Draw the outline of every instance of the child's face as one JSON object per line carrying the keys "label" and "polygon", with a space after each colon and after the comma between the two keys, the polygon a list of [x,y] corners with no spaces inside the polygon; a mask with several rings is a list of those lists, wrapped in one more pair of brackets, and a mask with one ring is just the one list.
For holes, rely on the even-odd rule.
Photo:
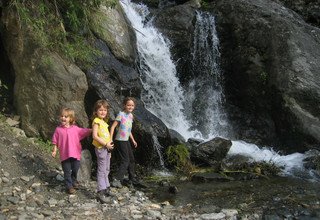
{"label": "child's face", "polygon": [[134,110],[135,106],[134,102],[131,100],[127,101],[127,102],[124,107],[125,112],[126,112],[130,113]]}
{"label": "child's face", "polygon": [[100,119],[104,119],[107,115],[107,108],[106,108],[103,106],[101,106],[97,111],[96,113],[97,115]]}
{"label": "child's face", "polygon": [[70,117],[66,112],[62,112],[62,114],[60,116],[60,121],[61,125],[66,127],[70,126]]}

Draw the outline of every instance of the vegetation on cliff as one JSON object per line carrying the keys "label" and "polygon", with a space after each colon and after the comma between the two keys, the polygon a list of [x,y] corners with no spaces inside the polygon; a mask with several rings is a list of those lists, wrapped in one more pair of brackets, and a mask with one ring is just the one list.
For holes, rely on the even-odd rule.
{"label": "vegetation on cliff", "polygon": [[99,51],[92,46],[93,39],[93,35],[89,28],[89,22],[88,17],[91,12],[99,8],[102,4],[107,5],[112,7],[116,4],[116,0],[85,0],[81,1],[71,0],[58,0],[50,1],[38,0],[34,1],[14,0],[9,0],[5,7],[16,14],[21,28],[26,28],[36,41],[34,43],[51,51],[57,52],[72,61],[76,61],[78,65],[85,67],[93,62],[94,55],[99,55]]}

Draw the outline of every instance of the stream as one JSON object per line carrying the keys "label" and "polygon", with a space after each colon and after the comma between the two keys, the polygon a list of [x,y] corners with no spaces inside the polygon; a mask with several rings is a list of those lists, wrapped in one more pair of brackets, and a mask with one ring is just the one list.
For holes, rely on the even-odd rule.
{"label": "stream", "polygon": [[240,216],[256,214],[259,218],[268,219],[320,219],[320,182],[312,182],[297,178],[287,177],[272,177],[242,181],[218,182],[196,183],[183,181],[171,182],[170,185],[178,187],[177,193],[169,193],[169,186],[162,186],[152,183],[148,190],[150,198],[158,202],[169,201],[171,205],[180,206],[185,206],[189,204],[190,208],[189,212],[195,212],[200,214],[205,213],[210,213],[219,212],[222,208],[238,210]]}

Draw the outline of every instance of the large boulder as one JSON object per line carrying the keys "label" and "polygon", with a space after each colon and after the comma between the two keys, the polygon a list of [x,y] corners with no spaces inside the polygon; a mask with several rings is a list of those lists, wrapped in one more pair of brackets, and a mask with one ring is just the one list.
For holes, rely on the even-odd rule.
{"label": "large boulder", "polygon": [[106,43],[116,58],[126,63],[133,63],[136,59],[135,36],[131,26],[128,23],[125,16],[122,8],[118,2],[114,7],[110,7],[103,5],[100,6],[100,8],[92,13],[89,18],[90,20],[90,27],[95,34]]}
{"label": "large boulder", "polygon": [[87,116],[84,109],[84,101],[85,94],[88,88],[85,73],[80,70],[76,65],[65,60],[56,53],[52,53],[41,47],[33,36],[26,27],[19,23],[18,16],[12,11],[3,10],[2,13],[3,39],[5,49],[15,74],[14,93],[14,104],[18,114],[21,116],[21,126],[28,136],[37,136],[41,135],[44,139],[49,139],[58,123],[58,116],[62,107],[72,107],[76,112],[77,121],[80,126],[88,126]]}
{"label": "large boulder", "polygon": [[232,145],[232,141],[219,137],[217,137],[209,141],[202,143],[195,147],[192,147],[190,154],[190,157],[193,162],[201,166],[210,166],[217,170],[219,170],[220,165],[222,160],[226,157]]}

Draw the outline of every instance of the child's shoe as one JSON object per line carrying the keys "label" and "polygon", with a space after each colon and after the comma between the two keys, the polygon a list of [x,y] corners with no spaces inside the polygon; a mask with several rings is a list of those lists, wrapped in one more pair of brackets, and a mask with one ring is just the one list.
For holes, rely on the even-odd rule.
{"label": "child's shoe", "polygon": [[98,192],[97,195],[97,200],[101,202],[103,204],[108,202],[109,201],[106,195],[105,194],[105,190],[102,190]]}
{"label": "child's shoe", "polygon": [[111,190],[109,186],[105,191],[105,195],[108,196],[115,196],[115,195]]}
{"label": "child's shoe", "polygon": [[79,189],[80,187],[80,185],[78,181],[76,181],[73,183],[73,187],[76,189]]}
{"label": "child's shoe", "polygon": [[114,179],[111,184],[112,186],[118,188],[122,188],[122,185],[120,181],[116,179]]}
{"label": "child's shoe", "polygon": [[76,192],[75,188],[72,187],[67,190],[69,194],[75,194]]}

